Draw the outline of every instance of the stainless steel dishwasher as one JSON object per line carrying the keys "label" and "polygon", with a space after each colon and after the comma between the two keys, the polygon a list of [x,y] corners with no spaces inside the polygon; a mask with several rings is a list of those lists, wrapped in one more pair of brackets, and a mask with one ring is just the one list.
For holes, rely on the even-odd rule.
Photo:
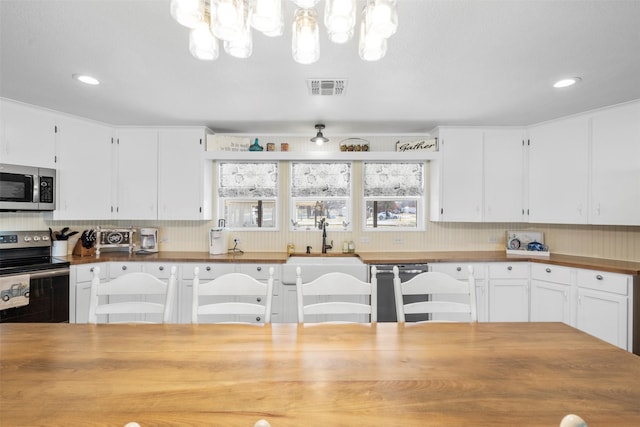
{"label": "stainless steel dishwasher", "polygon": [[[383,265],[375,265],[377,272],[377,294],[378,304],[377,308],[378,314],[378,322],[396,322],[397,320],[393,282],[393,268],[396,264],[385,264]],[[401,281],[405,281],[421,273],[428,271],[428,264],[397,264]],[[406,315],[405,321],[410,322],[428,320],[428,315],[423,314]],[[404,296],[404,303],[414,302],[427,299],[423,296]]]}

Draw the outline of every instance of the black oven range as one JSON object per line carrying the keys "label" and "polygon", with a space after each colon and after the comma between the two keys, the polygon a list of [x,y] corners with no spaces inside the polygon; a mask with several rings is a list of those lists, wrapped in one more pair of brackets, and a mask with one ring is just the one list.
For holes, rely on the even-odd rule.
{"label": "black oven range", "polygon": [[51,257],[51,242],[49,231],[0,231],[0,322],[69,322],[69,263],[66,259]]}

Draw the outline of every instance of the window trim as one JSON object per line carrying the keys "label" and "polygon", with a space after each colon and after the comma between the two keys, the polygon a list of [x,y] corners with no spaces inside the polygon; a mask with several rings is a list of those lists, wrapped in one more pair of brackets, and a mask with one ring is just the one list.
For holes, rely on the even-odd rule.
{"label": "window trim", "polygon": [[[363,232],[391,232],[426,231],[427,191],[426,166],[424,161],[362,161],[361,180],[362,186],[360,195],[361,199],[361,228]],[[399,164],[397,163],[420,164],[422,168],[422,195],[400,196],[365,196],[366,176],[366,164]],[[367,225],[367,202],[394,201],[401,201],[404,200],[416,200],[416,227],[385,227],[381,228]],[[374,219],[374,223],[378,222]]]}
{"label": "window trim", "polygon": [[[344,200],[347,208],[348,214],[346,218],[346,226],[343,226],[339,231],[353,231],[354,207],[353,199],[354,191],[354,181],[353,177],[354,171],[354,163],[351,159],[337,162],[329,162],[325,160],[319,160],[305,161],[289,161],[289,189],[288,193],[289,209],[289,217],[287,222],[289,225],[289,231],[296,232],[302,231],[304,232],[313,231],[315,228],[300,227],[294,224],[297,217],[297,201],[306,201],[313,202],[335,200]],[[292,192],[294,176],[293,172],[294,164],[322,164],[324,163],[343,163],[349,165],[349,171],[350,175],[349,179],[348,194],[344,196],[293,196]],[[338,231],[334,227],[333,231]]]}
{"label": "window trim", "polygon": [[[219,160],[216,166],[216,174],[217,180],[215,188],[215,194],[217,206],[216,212],[219,219],[225,218],[228,229],[232,231],[261,232],[265,231],[267,232],[280,231],[280,195],[281,169],[278,161],[268,160],[243,160],[239,161]],[[234,197],[228,197],[220,196],[221,181],[221,170],[222,164],[274,164],[277,171],[277,180],[275,184],[275,196],[271,197],[248,197],[244,196]],[[226,200],[244,203],[256,203],[261,204],[265,201],[274,201],[274,227],[264,227],[260,226],[252,227],[233,227],[225,217]]]}

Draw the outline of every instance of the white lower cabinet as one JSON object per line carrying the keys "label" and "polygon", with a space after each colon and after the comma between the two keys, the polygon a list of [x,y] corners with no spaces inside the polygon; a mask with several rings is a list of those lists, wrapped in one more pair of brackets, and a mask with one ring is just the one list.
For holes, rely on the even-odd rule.
{"label": "white lower cabinet", "polygon": [[[236,272],[246,274],[259,280],[267,282],[270,268],[274,267],[274,280],[272,310],[272,322],[281,322],[281,313],[282,307],[280,295],[281,293],[280,270],[279,264],[242,263],[183,263],[180,268],[182,272],[180,281],[178,302],[179,308],[179,323],[191,323],[194,268],[199,267],[199,278],[201,282],[210,281],[224,274]],[[261,298],[253,297],[233,297],[226,300],[233,301],[244,301],[263,304],[266,302]],[[261,323],[263,319],[252,316],[248,317],[237,316],[232,321]],[[229,317],[221,318],[211,316],[207,318],[201,318],[200,323],[223,321],[229,321]],[[221,296],[215,299],[208,297],[211,302],[225,300]]]}
{"label": "white lower cabinet", "polygon": [[577,274],[577,328],[612,344],[627,350],[632,351],[632,323],[631,294],[633,290],[631,276],[613,273],[601,272],[592,270],[578,269]]}
{"label": "white lower cabinet", "polygon": [[[112,280],[124,274],[143,271],[143,263],[133,262],[108,262],[108,276],[107,280]],[[110,315],[98,316],[98,323],[110,323],[137,322],[148,321],[143,315],[121,314],[108,314]],[[129,296],[109,296],[107,303],[114,303],[133,299]],[[142,301],[145,297],[141,296],[138,298]]]}
{"label": "white lower cabinet", "polygon": [[[459,280],[466,280],[468,274],[467,265],[473,265],[476,282],[478,321],[506,322],[529,321],[540,322],[549,321],[566,323],[605,341],[629,351],[633,349],[632,326],[633,276],[588,269],[573,268],[536,262],[515,262],[463,263],[431,263],[431,270],[447,273]],[[281,279],[282,269],[280,264],[236,263],[103,262],[71,266],[70,323],[87,323],[88,317],[91,282],[95,266],[101,267],[100,277],[103,281],[131,271],[146,271],[163,280],[168,280],[172,265],[177,267],[178,281],[177,300],[172,321],[179,323],[191,323],[192,287],[195,266],[200,269],[199,278],[204,281],[211,280],[220,275],[233,272],[241,272],[261,280],[267,280],[270,266],[274,268],[274,283],[272,313],[272,323],[297,323],[297,298],[295,286],[283,286]],[[114,319],[108,321],[149,320],[151,319]],[[240,321],[259,321],[256,319],[236,319]]]}
{"label": "white lower cabinet", "polygon": [[[268,279],[270,267],[274,269],[273,282],[271,318],[272,323],[282,323],[282,286],[280,278],[281,277],[279,264],[237,264],[236,272],[243,273],[253,277],[258,280],[266,283]],[[263,319],[255,318],[245,318],[239,317],[237,321],[248,322],[255,322],[259,323]],[[263,300],[253,297],[247,297],[248,302],[264,304]]]}
{"label": "white lower cabinet", "polygon": [[100,266],[100,278],[103,282],[108,276],[108,272],[107,263],[92,263],[73,266],[70,269],[70,290],[69,323],[88,323],[91,286],[95,266]]}
{"label": "white lower cabinet", "polygon": [[[479,322],[486,322],[489,320],[488,315],[489,295],[486,280],[486,264],[482,263],[434,263],[430,265],[430,271],[441,272],[450,275],[458,280],[467,281],[469,274],[468,267],[472,265],[476,288],[476,301],[477,317]],[[434,315],[434,320],[464,321],[468,321],[468,316],[453,314],[442,314],[440,315]],[[461,296],[457,295],[450,295],[445,297],[450,301],[457,300],[463,302]]]}
{"label": "white lower cabinet", "polygon": [[[199,276],[201,281],[209,281],[223,274],[239,272],[252,276],[259,280],[267,281],[270,267],[274,267],[274,284],[272,308],[272,322],[283,322],[282,313],[283,309],[282,288],[280,277],[280,264],[192,263],[132,262],[105,262],[71,266],[70,284],[75,289],[70,294],[70,323],[87,323],[90,299],[90,292],[93,270],[98,265],[101,269],[100,276],[102,281],[115,278],[125,273],[139,271],[151,273],[162,280],[169,280],[172,267],[177,267],[177,285],[176,300],[171,318],[174,323],[191,323],[191,317],[194,268],[199,267]],[[158,320],[141,316],[123,316],[98,319],[102,322],[151,321]],[[259,322],[263,319],[248,319],[237,318],[236,321]],[[209,319],[210,322],[218,319]]]}
{"label": "white lower cabinet", "polygon": [[[236,271],[235,264],[227,263],[185,263],[180,264],[181,276],[178,288],[178,304],[179,318],[178,323],[191,323],[191,319],[193,298],[193,280],[195,276],[194,271],[196,267],[199,269],[198,277],[201,282],[210,281],[224,274],[232,273]],[[208,320],[214,322],[223,319],[217,319],[214,317]]]}
{"label": "white lower cabinet", "polygon": [[529,262],[497,262],[489,264],[488,272],[489,294],[489,321],[494,322],[525,322],[529,321]]}
{"label": "white lower cabinet", "polygon": [[532,322],[562,322],[575,327],[575,290],[574,286],[576,273],[574,269],[567,267],[535,263],[531,263],[531,308],[530,317]]}

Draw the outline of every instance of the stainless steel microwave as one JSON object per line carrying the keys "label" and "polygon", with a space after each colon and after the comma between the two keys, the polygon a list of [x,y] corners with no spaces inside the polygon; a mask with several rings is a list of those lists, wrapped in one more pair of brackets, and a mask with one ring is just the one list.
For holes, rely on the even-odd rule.
{"label": "stainless steel microwave", "polygon": [[56,173],[55,169],[42,168],[27,166],[4,164],[0,164],[0,211],[53,211],[55,207],[56,181]]}

